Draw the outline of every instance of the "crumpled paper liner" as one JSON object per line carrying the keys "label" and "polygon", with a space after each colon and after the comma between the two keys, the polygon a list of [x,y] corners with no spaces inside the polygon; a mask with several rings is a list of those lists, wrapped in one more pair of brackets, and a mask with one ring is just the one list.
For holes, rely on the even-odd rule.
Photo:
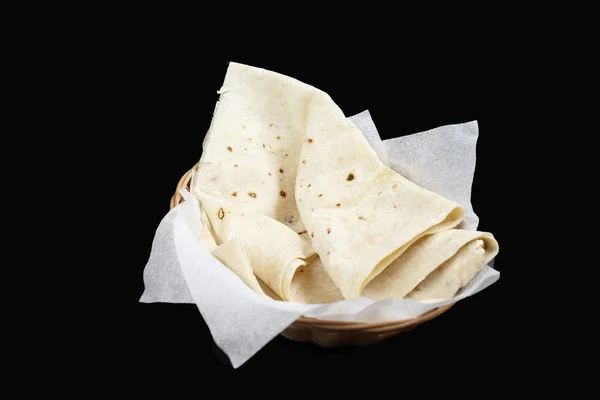
{"label": "crumpled paper liner", "polygon": [[[259,295],[250,289],[231,271],[196,242],[201,229],[200,204],[188,191],[181,191],[186,201],[173,209],[163,218],[155,235],[149,260],[144,271],[145,290],[139,302],[195,303],[207,324],[216,343],[230,359],[234,368],[239,367],[288,326],[301,316],[325,319],[373,323],[414,318],[430,310],[468,297],[484,289],[499,279],[499,272],[487,266],[462,290],[451,300],[428,303],[421,303],[406,299],[387,299],[376,302],[366,298],[361,298],[320,305],[275,301]],[[382,141],[367,110],[350,118],[363,133],[382,161],[408,179],[465,207],[465,218],[459,227],[472,230],[477,229],[478,219],[470,203],[478,129],[476,121],[446,126],[407,136]]]}

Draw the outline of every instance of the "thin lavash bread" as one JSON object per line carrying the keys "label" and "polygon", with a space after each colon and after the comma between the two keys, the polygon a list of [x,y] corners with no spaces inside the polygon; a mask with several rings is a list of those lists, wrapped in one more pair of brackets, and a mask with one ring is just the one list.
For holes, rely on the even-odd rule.
{"label": "thin lavash bread", "polygon": [[451,229],[425,236],[414,243],[377,276],[366,285],[361,295],[375,300],[379,300],[391,297],[433,300],[443,300],[452,298],[460,288],[464,287],[498,252],[498,244],[491,233],[455,229]]}
{"label": "thin lavash bread", "polygon": [[[289,293],[292,281],[297,269],[306,263],[304,262],[315,255],[309,241],[286,226],[273,219],[252,211],[244,211],[226,200],[198,191],[199,200],[210,222],[213,231],[224,244],[237,240],[244,256],[236,259],[241,260],[235,268],[230,267],[242,280],[247,281],[247,267],[243,264],[247,260],[254,274],[276,293],[283,300],[291,300]],[[220,257],[221,262],[227,261],[225,257]]]}
{"label": "thin lavash bread", "polygon": [[[203,203],[202,198],[220,199],[226,207],[238,207],[249,215],[256,213],[273,219],[284,224],[307,241],[307,233],[299,216],[294,196],[297,166],[302,140],[305,134],[305,114],[313,93],[316,89],[297,80],[277,73],[236,63],[230,62],[210,126],[203,144],[203,151],[198,170],[192,181],[192,193]],[[298,253],[293,264],[280,266],[258,260],[249,260],[253,266],[264,292],[275,298],[306,303],[331,302],[342,298],[339,291],[323,269],[319,258]],[[211,251],[223,241],[210,225],[205,223],[198,242]],[[220,221],[214,221],[214,210],[208,217],[203,207],[203,223],[207,218],[221,226]],[[278,282],[281,270],[288,271],[285,282]],[[247,244],[247,239],[239,238],[242,248],[258,244]],[[235,273],[243,271],[237,266],[231,268]],[[270,234],[262,234],[257,237],[268,238]],[[294,268],[298,273],[289,278]],[[265,247],[269,245],[268,241],[260,245]],[[275,279],[276,283],[266,283]]]}
{"label": "thin lavash bread", "polygon": [[246,251],[241,241],[237,237],[224,243],[213,250],[211,254],[228,267],[251,289],[260,294],[265,295],[265,293],[255,275]]}
{"label": "thin lavash bread", "polygon": [[452,228],[462,221],[464,211],[461,206],[409,181],[382,163],[359,130],[347,119],[339,108],[327,95],[315,92],[307,114],[307,134],[303,143],[297,177],[296,192],[297,202],[301,217],[326,270],[346,300],[358,297],[366,285],[414,242],[424,235]]}
{"label": "thin lavash bread", "polygon": [[[281,233],[285,227],[303,240],[310,240],[311,251],[291,251],[291,255],[275,255],[277,251],[289,253],[289,248],[270,249],[270,263],[256,256],[248,258],[255,275],[284,300],[306,303],[319,303],[363,296],[374,298],[407,297],[422,300],[443,296],[464,286],[497,252],[497,244],[491,235],[478,232],[468,237],[454,228],[464,216],[461,206],[414,184],[382,164],[360,131],[349,121],[326,93],[284,75],[235,63],[230,63],[205,143],[199,170],[192,184],[192,190],[208,214],[217,244],[237,238],[244,249],[254,246],[267,250],[272,232],[259,232],[275,225],[255,222],[252,229],[235,224],[247,224],[238,217],[225,225],[218,217],[219,208],[257,214],[278,221],[277,231]],[[458,238],[447,243],[435,237],[442,233]],[[245,237],[249,230],[265,241],[257,244],[255,239]],[[276,265],[273,260],[285,260]],[[417,265],[413,260],[424,260]]]}
{"label": "thin lavash bread", "polygon": [[306,110],[313,94],[316,89],[295,79],[274,72],[230,62],[209,129],[206,136],[197,174],[192,186],[192,190],[200,190],[212,196],[223,198],[238,207],[264,215],[285,224],[297,233],[305,230],[299,217],[294,194],[296,171],[305,132]]}

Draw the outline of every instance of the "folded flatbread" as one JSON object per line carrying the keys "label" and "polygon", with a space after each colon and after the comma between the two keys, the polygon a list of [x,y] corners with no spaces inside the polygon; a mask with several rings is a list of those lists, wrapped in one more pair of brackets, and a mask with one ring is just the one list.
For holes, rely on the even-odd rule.
{"label": "folded flatbread", "polygon": [[290,289],[292,280],[297,269],[315,254],[308,240],[303,235],[299,235],[286,226],[273,219],[252,211],[245,211],[223,199],[208,195],[200,191],[196,191],[200,201],[215,234],[222,243],[238,240],[254,274],[270,287],[281,299],[290,301]]}
{"label": "folded flatbread", "polygon": [[234,272],[246,285],[257,293],[265,295],[265,294],[253,272],[252,266],[244,248],[238,238],[235,238],[215,248],[212,253],[215,257]]}
{"label": "folded flatbread", "polygon": [[[202,231],[198,242],[213,251],[248,285],[258,292],[301,303],[323,303],[362,296],[378,299],[390,297],[409,298],[421,301],[452,297],[499,251],[492,234],[454,229],[462,220],[465,212],[460,205],[411,182],[383,164],[362,133],[344,114],[326,93],[297,80],[274,72],[235,63],[230,63],[203,148],[199,169],[192,182],[192,192],[201,203],[207,228]],[[249,270],[259,279],[250,280]]]}
{"label": "folded flatbread", "polygon": [[490,251],[486,250],[483,239],[478,239],[465,245],[460,252],[455,255],[436,269],[430,274],[410,293],[405,297],[413,300],[422,301],[431,301],[451,299],[459,290],[468,284],[485,264],[489,256]]}
{"label": "folded flatbread", "polygon": [[198,237],[198,241],[204,248],[210,252],[213,252],[218,246],[216,242],[219,238],[214,233],[211,226],[208,218],[204,209],[203,208],[201,215],[202,228],[200,233]]}
{"label": "folded flatbread", "polygon": [[[368,283],[362,293],[363,296],[378,300],[391,297],[421,299],[448,299],[452,297],[474,277],[476,273],[498,253],[498,245],[491,233],[453,229],[424,236],[412,245],[380,274]],[[447,282],[442,281],[447,278]]]}
{"label": "folded flatbread", "polygon": [[316,89],[297,80],[277,73],[236,63],[230,63],[204,144],[198,171],[192,183],[192,191],[202,191],[212,196],[225,199],[234,205],[274,219],[288,226],[297,233],[304,230],[296,205],[294,189],[302,141],[305,135],[306,109]]}
{"label": "folded flatbread", "polygon": [[317,257],[297,270],[292,281],[291,288],[291,301],[306,304],[317,304],[328,303],[343,300],[343,297],[323,266],[319,257]]}
{"label": "folded flatbread", "polygon": [[324,93],[315,93],[307,113],[306,137],[303,142],[296,184],[296,196],[301,218],[328,273],[346,299],[359,297],[364,287],[413,243],[422,236],[455,227],[461,220],[465,212],[461,206],[409,181],[382,163],[359,130],[347,119],[337,105]]}

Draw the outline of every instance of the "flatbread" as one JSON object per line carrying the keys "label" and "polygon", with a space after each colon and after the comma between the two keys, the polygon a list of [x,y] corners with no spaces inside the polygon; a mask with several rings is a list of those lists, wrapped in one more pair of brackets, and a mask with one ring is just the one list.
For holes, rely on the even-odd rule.
{"label": "flatbread", "polygon": [[205,138],[203,151],[192,186],[192,192],[200,190],[212,196],[225,199],[234,205],[274,219],[285,224],[297,233],[302,232],[304,228],[298,214],[294,194],[296,175],[302,140],[305,134],[306,109],[316,89],[295,79],[274,72],[230,62],[222,87],[219,91],[220,96],[215,109],[210,127]]}
{"label": "flatbread", "polygon": [[200,233],[198,237],[198,241],[207,251],[212,252],[218,247],[216,240],[218,240],[212,231],[212,227],[210,226],[210,222],[204,210],[202,210],[201,217],[202,224],[202,228]]}
{"label": "flatbread", "polygon": [[[493,258],[498,254],[498,244],[491,233],[453,229],[425,236],[412,245],[366,286],[361,295],[375,300],[379,300],[391,297],[400,298],[405,297],[422,300],[430,299],[436,296],[446,296],[450,293],[450,298],[474,276],[473,271],[477,272]],[[446,286],[442,285],[446,280],[452,282]],[[468,280],[462,279],[466,276],[472,276]],[[415,290],[420,283],[420,288]]]}
{"label": "flatbread", "polygon": [[222,199],[197,191],[196,193],[215,233],[222,243],[237,239],[243,248],[255,275],[268,285],[281,299],[289,301],[290,297],[289,293],[292,280],[296,270],[315,254],[308,240],[303,235],[299,235],[285,225],[270,218],[251,211],[243,210]]}
{"label": "flatbread", "polygon": [[303,142],[296,183],[296,201],[303,223],[309,234],[314,248],[319,255],[324,267],[344,297],[350,299],[358,297],[367,284],[420,237],[454,227],[461,221],[465,211],[460,205],[422,188],[406,179],[382,163],[356,126],[345,118],[344,114],[326,94],[317,91],[313,97],[307,113],[306,136]]}
{"label": "flatbread", "polygon": [[362,133],[344,114],[326,93],[295,79],[274,72],[230,62],[203,148],[198,171],[192,178],[191,190],[202,206],[204,227],[198,240],[254,290],[275,299],[310,304],[325,303],[364,296],[376,300],[393,297],[428,301],[455,295],[499,250],[492,234],[452,229],[461,222],[465,212],[460,205],[411,182],[383,164]]}
{"label": "flatbread", "polygon": [[339,301],[344,299],[339,290],[331,279],[326,270],[325,270],[319,257],[315,257],[312,261],[301,267],[297,270],[292,281],[291,288],[291,301],[306,304],[321,304]]}
{"label": "flatbread", "polygon": [[257,279],[253,272],[252,267],[243,246],[238,238],[234,238],[223,244],[217,247],[212,251],[212,255],[233,271],[249,288],[262,295],[266,296]]}
{"label": "flatbread", "polygon": [[483,267],[486,263],[487,257],[483,239],[478,239],[467,244],[454,256],[443,264],[424,279],[406,298],[419,301],[434,301],[451,299],[459,290],[467,285]]}

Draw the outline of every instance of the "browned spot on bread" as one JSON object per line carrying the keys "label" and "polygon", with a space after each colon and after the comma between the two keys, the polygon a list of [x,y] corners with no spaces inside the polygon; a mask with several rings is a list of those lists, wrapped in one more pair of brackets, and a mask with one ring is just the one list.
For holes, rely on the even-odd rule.
{"label": "browned spot on bread", "polygon": [[280,168],[279,171],[281,173],[285,172],[284,171],[284,170]]}
{"label": "browned spot on bread", "polygon": [[331,229],[329,228],[327,228],[327,234],[330,234],[331,233]]}
{"label": "browned spot on bread", "polygon": [[308,232],[305,230],[298,233],[298,235],[300,235]]}
{"label": "browned spot on bread", "polygon": [[307,184],[309,185],[306,187],[310,188],[311,186],[311,184]]}
{"label": "browned spot on bread", "polygon": [[237,197],[237,191],[233,191],[235,192],[232,192],[232,195],[235,197]]}
{"label": "browned spot on bread", "polygon": [[[278,136],[275,138],[279,140],[280,138],[280,136]],[[287,154],[286,153],[286,155],[287,155]]]}
{"label": "browned spot on bread", "polygon": [[376,194],[379,195],[382,193],[382,190],[381,190]]}
{"label": "browned spot on bread", "polygon": [[396,204],[392,207],[397,208],[397,204]]}
{"label": "browned spot on bread", "polygon": [[217,214],[217,215],[219,219],[223,219],[225,214],[223,208],[220,208]]}
{"label": "browned spot on bread", "polygon": [[268,172],[268,175],[271,176],[272,176],[271,172]]}
{"label": "browned spot on bread", "polygon": [[355,177],[353,173],[349,173],[346,179],[347,181],[351,181],[354,180]]}
{"label": "browned spot on bread", "polygon": [[340,207],[341,205],[341,203],[337,203],[336,206],[336,207]]}
{"label": "browned spot on bread", "polygon": [[280,196],[285,198],[286,196],[286,192],[282,191],[280,191]]}
{"label": "browned spot on bread", "polygon": [[234,168],[237,168],[238,166],[238,164],[234,164]]}
{"label": "browned spot on bread", "polygon": [[318,195],[318,197],[322,197],[324,195],[322,193]]}
{"label": "browned spot on bread", "polygon": [[285,154],[286,158],[288,155],[286,152]]}
{"label": "browned spot on bread", "polygon": [[308,141],[308,143],[312,143],[315,141],[311,138],[309,138]]}
{"label": "browned spot on bread", "polygon": [[272,127],[274,124],[273,123],[269,123],[269,127]]}
{"label": "browned spot on bread", "polygon": [[327,255],[330,255],[331,251],[329,251],[328,250]]}
{"label": "browned spot on bread", "polygon": [[302,163],[305,164],[306,164],[306,160],[302,160]]}
{"label": "browned spot on bread", "polygon": [[232,148],[229,146],[228,145],[227,150],[230,152],[232,152]]}
{"label": "browned spot on bread", "polygon": [[253,197],[251,198],[255,198],[257,197],[256,193],[252,192],[248,192],[248,196]]}
{"label": "browned spot on bread", "polygon": [[365,220],[366,218],[362,216],[359,216],[358,219],[361,220]]}
{"label": "browned spot on bread", "polygon": [[311,233],[311,237],[314,238],[314,233],[315,232]]}

